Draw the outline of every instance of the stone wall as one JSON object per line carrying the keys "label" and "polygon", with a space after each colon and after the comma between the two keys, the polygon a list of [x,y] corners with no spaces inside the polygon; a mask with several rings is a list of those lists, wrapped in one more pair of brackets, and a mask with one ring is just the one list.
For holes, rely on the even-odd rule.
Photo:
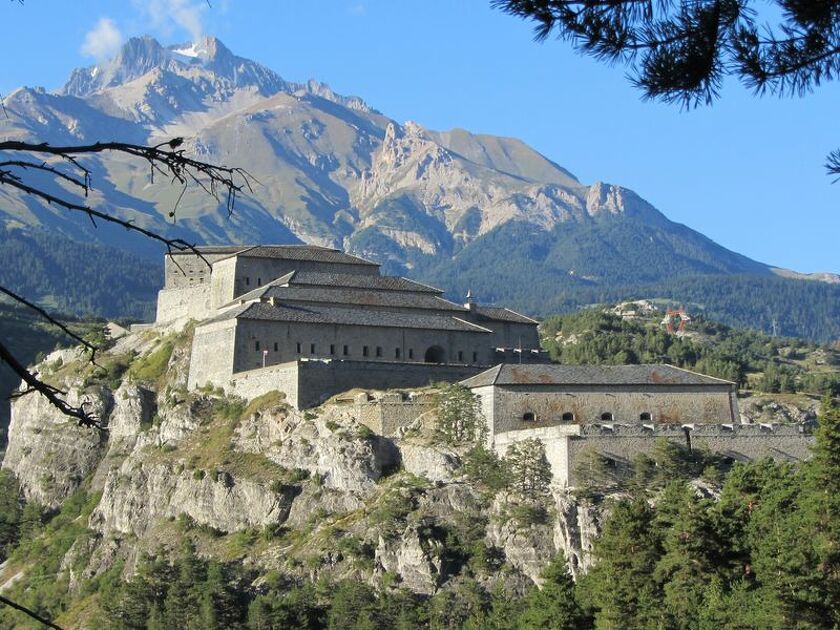
{"label": "stone wall", "polygon": [[235,328],[235,321],[229,320],[197,327],[193,339],[188,380],[188,387],[192,389],[209,383],[217,387],[226,387],[231,378],[233,363],[233,355]]}
{"label": "stone wall", "polygon": [[237,262],[237,258],[233,257],[219,261],[213,265],[213,271],[211,279],[211,307],[218,308],[232,301],[234,296],[234,287]]}
{"label": "stone wall", "polygon": [[[477,354],[475,365],[489,367],[492,359],[492,349],[489,345],[488,334],[480,332],[441,331],[420,329],[297,323],[293,322],[246,320],[239,320],[237,330],[235,372],[262,367],[263,351],[267,350],[266,365],[278,364],[299,359],[312,359],[341,360],[392,363],[423,363],[427,348],[436,345],[443,349],[445,363],[458,363],[459,351],[465,364],[472,363],[473,352]],[[381,349],[382,357],[377,356],[377,348]],[[367,357],[363,352],[367,346]],[[300,353],[296,348],[300,343]]]}
{"label": "stone wall", "polygon": [[205,254],[203,258],[191,253],[164,255],[164,289],[187,288],[208,283],[211,272],[211,266],[218,260],[226,256],[226,254]]}
{"label": "stone wall", "polygon": [[[494,425],[491,430],[496,433],[570,423],[562,420],[563,414],[572,413],[572,422],[580,424],[602,422],[602,414],[612,413],[612,423],[642,423],[641,414],[648,413],[652,419],[643,422],[664,423],[732,423],[738,420],[737,407],[729,386],[646,385],[622,386],[587,385],[561,386],[522,385],[513,387],[496,386],[490,394],[494,398],[492,414]],[[534,414],[536,420],[524,420],[525,413]]]}
{"label": "stone wall", "polygon": [[425,364],[395,363],[379,363],[359,361],[300,361],[299,402],[301,408],[314,406],[334,395],[354,388],[371,389],[381,389],[423,387],[438,381],[456,382],[478,373],[483,369],[478,367]]}
{"label": "stone wall", "polygon": [[298,362],[295,361],[235,374],[229,377],[224,389],[228,392],[249,400],[271,391],[279,391],[284,393],[289,404],[298,409],[302,408],[299,403],[300,373]]}
{"label": "stone wall", "polygon": [[529,438],[538,438],[545,444],[547,457],[551,465],[555,483],[564,486],[573,486],[579,482],[579,466],[590,458],[593,453],[608,459],[619,469],[629,469],[634,458],[643,453],[649,453],[659,439],[665,439],[695,448],[704,447],[736,461],[745,461],[768,457],[782,461],[800,461],[809,458],[814,439],[807,424],[770,425],[706,424],[684,425],[680,424],[654,425],[648,429],[641,425],[614,424],[610,425],[586,424],[535,428],[496,434],[494,444],[497,453],[504,455],[511,444]]}
{"label": "stone wall", "polygon": [[171,322],[182,318],[200,320],[211,316],[210,293],[210,284],[200,284],[192,287],[169,289],[164,289],[158,292],[156,323]]}
{"label": "stone wall", "polygon": [[356,421],[367,426],[376,433],[388,437],[397,437],[400,430],[411,425],[421,416],[432,411],[435,407],[430,395],[413,399],[409,399],[399,393],[390,393],[374,400],[368,400],[368,394],[361,394],[356,397],[353,403],[353,413]]}

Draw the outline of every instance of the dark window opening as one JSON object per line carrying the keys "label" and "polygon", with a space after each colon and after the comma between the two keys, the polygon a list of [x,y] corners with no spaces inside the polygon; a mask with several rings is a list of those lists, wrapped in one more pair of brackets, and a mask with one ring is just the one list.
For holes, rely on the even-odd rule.
{"label": "dark window opening", "polygon": [[463,362],[463,351],[458,351],[458,361],[459,363]]}
{"label": "dark window opening", "polygon": [[651,421],[652,417],[651,413],[649,412],[644,412],[640,414],[640,421]]}
{"label": "dark window opening", "polygon": [[429,347],[425,353],[424,361],[427,363],[445,363],[445,354],[444,349],[436,345]]}
{"label": "dark window opening", "polygon": [[300,354],[301,352],[301,344],[302,343],[298,342],[296,344],[296,350],[297,354]]}
{"label": "dark window opening", "polygon": [[413,359],[414,358],[414,354],[413,349],[410,348],[408,351],[408,355],[409,359]]}
{"label": "dark window opening", "polygon": [[382,347],[377,346],[376,349],[376,357],[382,357],[383,355]]}
{"label": "dark window opening", "polygon": [[260,350],[260,343],[259,341],[255,341],[255,350],[258,351]]}
{"label": "dark window opening", "polygon": [[332,344],[330,346],[330,355],[335,355],[335,346],[336,345]]}
{"label": "dark window opening", "polygon": [[310,344],[310,354],[315,354],[316,349],[315,348],[315,344],[313,343],[314,344]]}
{"label": "dark window opening", "polygon": [[573,422],[574,420],[574,414],[571,412],[566,412],[562,414],[562,421],[567,422]]}
{"label": "dark window opening", "polygon": [[349,347],[348,345],[344,345],[343,348],[343,355],[345,356],[349,355]]}
{"label": "dark window opening", "polygon": [[527,412],[523,414],[522,419],[525,422],[535,422],[536,420],[536,414],[532,412]]}
{"label": "dark window opening", "polygon": [[278,342],[274,342],[273,347],[274,347],[274,351],[277,352],[278,350]]}
{"label": "dark window opening", "polygon": [[400,348],[395,348],[395,358],[398,359],[401,357],[401,352]]}
{"label": "dark window opening", "polygon": [[261,284],[261,279],[259,276],[257,279],[257,285],[260,286],[261,286],[262,282]]}
{"label": "dark window opening", "polygon": [[601,414],[601,421],[608,422],[612,422],[613,420],[613,414],[609,412],[606,412]]}
{"label": "dark window opening", "polygon": [[472,361],[473,363],[477,363],[478,361],[478,354],[477,352],[473,352],[472,355]]}
{"label": "dark window opening", "polygon": [[363,346],[363,356],[366,357],[367,357],[369,353],[368,346]]}
{"label": "dark window opening", "polygon": [[245,286],[250,285],[250,279],[249,277],[245,277],[245,283],[247,285]]}

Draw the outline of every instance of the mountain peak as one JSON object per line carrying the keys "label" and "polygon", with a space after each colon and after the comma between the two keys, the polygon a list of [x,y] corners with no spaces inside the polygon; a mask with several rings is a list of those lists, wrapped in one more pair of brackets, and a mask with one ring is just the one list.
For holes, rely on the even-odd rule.
{"label": "mountain peak", "polygon": [[167,47],[167,50],[181,58],[185,58],[206,63],[212,63],[218,61],[227,61],[236,57],[219,39],[214,36],[205,36],[196,41]]}
{"label": "mountain peak", "polygon": [[154,70],[183,76],[199,65],[206,72],[213,75],[211,84],[217,79],[233,88],[254,86],[265,96],[287,89],[287,84],[277,74],[255,62],[235,56],[220,40],[212,36],[204,37],[196,41],[165,47],[152,37],[147,35],[140,37],[133,37],[126,41],[116,56],[91,67],[74,70],[61,92],[73,96],[84,97],[104,89],[120,86],[139,78]]}

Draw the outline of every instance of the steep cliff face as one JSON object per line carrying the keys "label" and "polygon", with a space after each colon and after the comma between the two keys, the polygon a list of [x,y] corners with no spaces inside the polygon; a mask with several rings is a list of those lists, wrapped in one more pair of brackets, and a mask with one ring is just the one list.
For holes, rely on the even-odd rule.
{"label": "steep cliff face", "polygon": [[[70,392],[71,401],[86,401],[102,421],[102,431],[78,428],[31,393],[14,401],[9,447],[2,465],[17,476],[24,498],[55,512],[80,489],[93,501],[61,563],[61,573],[73,589],[121,562],[129,574],[141,553],[177,548],[185,537],[193,541],[204,555],[221,558],[239,557],[255,566],[307,580],[323,574],[375,582],[388,576],[415,593],[430,594],[456,583],[465,570],[491,581],[501,579],[514,588],[538,580],[542,568],[556,554],[565,553],[575,574],[587,566],[598,519],[593,509],[564,492],[556,491],[549,523],[522,527],[506,515],[504,496],[495,498],[464,472],[464,452],[429,440],[430,431],[415,431],[397,441],[376,435],[355,420],[351,407],[328,406],[305,412],[294,411],[277,391],[247,403],[216,391],[187,392],[183,385],[189,359],[190,331],[174,333],[139,332],[122,339],[92,365],[76,350],[55,352],[37,367],[45,379]],[[476,548],[497,559],[494,564],[477,564],[469,558]],[[17,565],[14,569],[26,577],[27,567]],[[0,568],[0,585],[9,578]]]}

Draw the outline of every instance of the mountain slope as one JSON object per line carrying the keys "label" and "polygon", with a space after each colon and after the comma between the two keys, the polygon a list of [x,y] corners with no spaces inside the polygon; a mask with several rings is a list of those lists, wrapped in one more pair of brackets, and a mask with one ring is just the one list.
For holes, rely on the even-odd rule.
{"label": "mountain slope", "polygon": [[[200,242],[307,242],[344,248],[385,263],[387,270],[433,280],[457,294],[469,287],[487,299],[515,299],[526,312],[545,313],[549,303],[584,304],[593,291],[611,294],[683,277],[747,274],[769,278],[778,270],[722,248],[691,229],[672,222],[631,190],[604,183],[583,184],[569,171],[515,139],[473,134],[461,128],[440,133],[409,122],[401,125],[369,107],[359,97],[344,97],[318,82],[292,83],[261,64],[236,56],[215,38],[167,47],[148,37],[131,39],[114,59],[73,72],[63,89],[52,95],[41,89],[21,88],[4,99],[7,116],[0,120],[0,136],[66,144],[111,139],[153,144],[183,135],[185,152],[207,161],[243,167],[257,180],[252,194],[241,198],[231,218],[222,205],[197,187],[187,190],[177,207],[177,221],[168,218],[182,190],[165,182],[151,185],[146,165],[111,156],[89,160],[95,190],[89,202],[158,232]],[[94,229],[83,219],[0,189],[0,227],[58,231],[74,239],[111,244],[146,257],[159,256],[159,250],[123,231]],[[538,279],[539,291],[522,292],[522,274]]]}

